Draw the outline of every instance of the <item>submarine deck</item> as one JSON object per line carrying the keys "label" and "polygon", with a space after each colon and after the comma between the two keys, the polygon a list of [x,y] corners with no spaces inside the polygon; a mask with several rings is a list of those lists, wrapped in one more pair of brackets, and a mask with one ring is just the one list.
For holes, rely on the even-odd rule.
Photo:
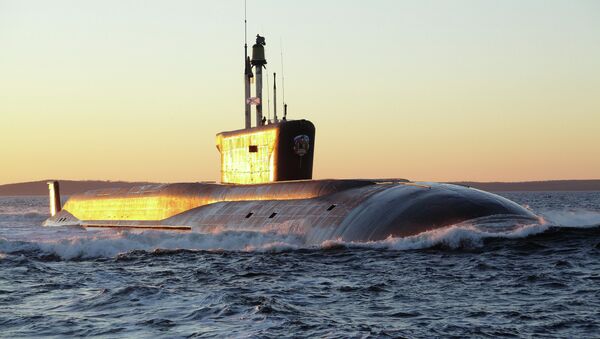
{"label": "submarine deck", "polygon": [[[128,189],[106,189],[90,191],[80,194],[71,196],[63,207],[78,220],[121,220],[150,221],[163,220],[194,208],[220,202],[245,201],[284,200],[311,199],[359,187],[378,184],[376,180],[327,180],[307,180],[248,185],[205,183],[181,183],[138,186]],[[403,179],[396,179],[395,182],[409,182]]]}

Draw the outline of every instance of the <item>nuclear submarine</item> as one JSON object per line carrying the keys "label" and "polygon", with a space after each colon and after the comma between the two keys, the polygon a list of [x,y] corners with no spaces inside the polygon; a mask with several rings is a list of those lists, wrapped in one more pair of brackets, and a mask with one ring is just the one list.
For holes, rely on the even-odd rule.
{"label": "nuclear submarine", "polygon": [[[216,145],[221,157],[221,183],[204,182],[146,185],[129,188],[101,189],[73,195],[61,206],[59,182],[49,181],[50,215],[43,226],[79,226],[87,228],[104,228],[178,230],[206,233],[229,231],[268,232],[295,235],[303,238],[306,244],[318,244],[328,240],[355,242],[379,241],[391,237],[405,237],[465,222],[475,222],[483,218],[509,219],[519,222],[529,222],[538,220],[536,215],[516,203],[497,195],[469,187],[445,183],[417,182],[401,179],[313,180],[313,161],[315,149],[315,125],[306,119],[292,120],[287,118],[287,104],[283,104],[283,116],[280,120],[277,115],[276,90],[276,77],[274,73],[274,119],[263,118],[263,71],[267,62],[265,55],[265,38],[257,35],[251,59],[244,44],[245,128],[216,134]],[[252,126],[251,115],[253,105],[255,113],[255,126]],[[253,80],[255,84],[254,96],[250,95]]]}

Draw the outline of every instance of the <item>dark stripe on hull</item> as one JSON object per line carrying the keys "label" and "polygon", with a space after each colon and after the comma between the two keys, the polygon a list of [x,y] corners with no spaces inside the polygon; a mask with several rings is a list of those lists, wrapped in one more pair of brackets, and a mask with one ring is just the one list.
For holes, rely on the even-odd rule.
{"label": "dark stripe on hull", "polygon": [[83,224],[82,227],[89,228],[108,228],[131,229],[157,230],[181,231],[191,231],[193,227],[185,226],[176,226],[154,225],[142,225],[136,226],[132,225],[126,226],[121,225],[101,224]]}

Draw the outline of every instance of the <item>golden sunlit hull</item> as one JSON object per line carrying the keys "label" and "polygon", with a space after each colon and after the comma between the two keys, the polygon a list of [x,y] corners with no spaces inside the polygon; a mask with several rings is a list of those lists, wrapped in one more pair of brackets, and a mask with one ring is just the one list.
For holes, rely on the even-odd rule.
{"label": "golden sunlit hull", "polygon": [[381,240],[390,236],[403,237],[477,218],[492,216],[502,216],[535,220],[536,216],[522,207],[500,196],[463,186],[435,183],[415,183],[404,180],[381,181],[365,180],[306,180],[250,185],[236,185],[205,183],[190,183],[142,186],[129,189],[101,190],[73,196],[67,202],[62,210],[45,222],[46,226],[78,225],[88,227],[142,228],[168,230],[187,230],[204,233],[235,231],[275,232],[302,236],[309,245],[331,239],[340,239],[346,241],[368,241]]}

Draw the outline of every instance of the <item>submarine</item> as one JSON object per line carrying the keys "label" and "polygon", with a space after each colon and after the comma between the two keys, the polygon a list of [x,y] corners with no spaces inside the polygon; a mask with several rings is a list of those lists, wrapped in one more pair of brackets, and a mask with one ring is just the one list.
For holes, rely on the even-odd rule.
{"label": "submarine", "polygon": [[[266,38],[257,35],[250,59],[248,45],[244,44],[244,88],[245,128],[219,133],[216,137],[216,145],[221,157],[220,182],[156,184],[124,188],[94,190],[73,195],[61,206],[59,181],[48,181],[51,216],[42,224],[47,227],[66,226],[78,226],[88,228],[148,229],[209,233],[229,231],[272,232],[301,236],[308,245],[331,240],[354,242],[378,241],[393,237],[406,237],[464,222],[475,222],[482,219],[507,219],[525,222],[538,221],[537,216],[525,208],[503,197],[473,188],[454,184],[430,182],[415,182],[404,179],[331,179],[313,180],[313,163],[315,148],[315,125],[306,119],[287,119],[287,104],[283,102],[283,115],[280,120],[277,115],[276,90],[276,74],[273,74],[274,117],[268,120],[263,115],[263,71],[267,62],[265,55]],[[255,113],[254,127],[251,120],[253,106]],[[254,81],[255,86],[253,96],[251,88]]]}

